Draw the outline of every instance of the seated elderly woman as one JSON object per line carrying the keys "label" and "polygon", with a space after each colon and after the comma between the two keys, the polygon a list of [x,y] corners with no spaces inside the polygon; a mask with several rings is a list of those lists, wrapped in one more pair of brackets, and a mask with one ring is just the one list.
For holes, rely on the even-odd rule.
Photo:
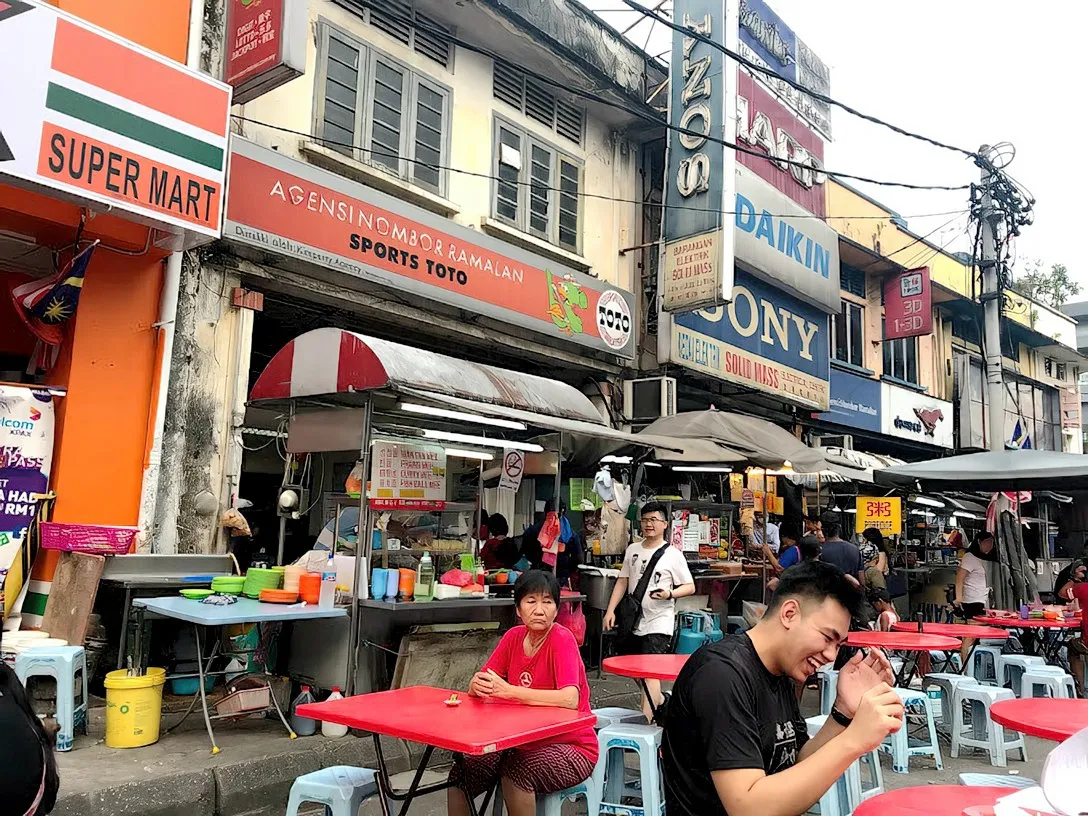
{"label": "seated elderly woman", "polygon": [[[515,607],[521,623],[507,632],[481,670],[472,679],[467,693],[494,703],[561,707],[590,714],[590,694],[585,670],[574,636],[566,627],[556,624],[560,595],[559,584],[552,573],[534,570],[521,574],[514,587]],[[469,813],[467,795],[475,798],[500,783],[509,816],[533,816],[536,811],[536,795],[561,791],[590,777],[598,756],[598,741],[592,725],[555,740],[544,741],[489,755],[464,757],[451,770],[447,813],[459,816]]]}

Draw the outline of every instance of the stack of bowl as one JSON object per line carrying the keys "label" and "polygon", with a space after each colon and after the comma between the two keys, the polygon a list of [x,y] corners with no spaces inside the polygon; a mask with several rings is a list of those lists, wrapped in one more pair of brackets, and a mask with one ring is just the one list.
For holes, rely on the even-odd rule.
{"label": "stack of bowl", "polygon": [[284,576],[283,589],[292,592],[299,592],[299,579],[302,574],[306,572],[306,567],[299,565],[286,566]]}
{"label": "stack of bowl", "polygon": [[262,589],[280,589],[283,578],[282,570],[273,569],[251,568],[246,573],[242,594],[253,599],[257,599]]}
{"label": "stack of bowl", "polygon": [[213,578],[211,585],[212,591],[218,594],[231,595],[238,595],[242,593],[246,579],[245,576],[217,576]]}

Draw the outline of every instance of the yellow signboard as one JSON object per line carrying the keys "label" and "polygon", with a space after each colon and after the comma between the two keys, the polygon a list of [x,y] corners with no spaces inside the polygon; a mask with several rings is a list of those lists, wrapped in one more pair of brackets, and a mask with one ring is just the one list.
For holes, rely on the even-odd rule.
{"label": "yellow signboard", "polygon": [[902,533],[902,500],[898,497],[868,497],[858,496],[856,500],[856,531],[860,533],[869,528],[875,528],[885,535]]}

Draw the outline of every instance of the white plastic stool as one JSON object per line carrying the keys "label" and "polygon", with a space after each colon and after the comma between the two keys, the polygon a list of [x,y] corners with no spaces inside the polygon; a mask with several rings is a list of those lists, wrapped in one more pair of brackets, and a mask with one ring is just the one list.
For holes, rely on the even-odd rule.
{"label": "white plastic stool", "polygon": [[646,716],[642,711],[619,707],[604,707],[591,710],[593,714],[597,716],[596,730],[619,723],[625,723],[646,724]]}
{"label": "white plastic stool", "polygon": [[[950,728],[953,721],[952,707],[955,688],[959,685],[967,683],[972,684],[976,682],[973,678],[957,673],[930,673],[923,678],[922,690],[930,697],[932,704],[936,704],[939,698],[939,716],[938,720],[944,728]],[[933,715],[937,718],[938,707],[934,706]],[[936,690],[937,694],[932,693]]]}
{"label": "white plastic stool", "polygon": [[[936,663],[942,666],[949,660],[949,656],[945,652],[938,650],[931,650],[929,653],[932,663]],[[962,670],[962,664],[959,652],[952,652],[950,657],[951,663],[951,668],[958,672]]]}
{"label": "white plastic stool", "polygon": [[357,816],[359,809],[366,800],[378,793],[378,784],[373,770],[349,766],[334,766],[297,777],[290,790],[286,816],[297,816],[302,803],[315,803],[322,804],[331,811],[331,816]]}
{"label": "white plastic stool", "polygon": [[[656,726],[642,724],[618,723],[598,731],[599,757],[592,779],[600,795],[600,814],[624,813],[633,816],[662,816],[665,807],[662,776],[660,766],[660,753],[662,741],[662,729]],[[622,799],[627,793],[624,775],[614,773],[615,764],[608,756],[614,751],[622,757],[619,767],[623,767],[622,756],[625,751],[632,751],[638,754],[641,801],[641,807],[632,807],[622,803]]]}
{"label": "white plastic stool", "polygon": [[986,645],[979,643],[975,647],[971,656],[970,674],[979,683],[996,685],[998,681],[998,669],[1002,655],[1002,646]]}
{"label": "white plastic stool", "polygon": [[1046,697],[1077,698],[1076,689],[1073,677],[1059,667],[1045,666],[1032,666],[1023,673],[1021,680],[1023,697]]}
{"label": "white plastic stool", "polygon": [[[1000,700],[1015,699],[1013,692],[1009,689],[973,684],[961,684],[955,690],[951,739],[951,757],[958,758],[961,747],[979,748],[989,752],[991,765],[998,767],[1007,767],[1007,751],[1020,749],[1022,760],[1027,761],[1026,747],[1023,734],[1010,730],[1011,738],[1006,738],[1006,729],[991,720],[990,709],[993,703]],[[964,702],[970,705],[970,719],[964,721]]]}
{"label": "white plastic stool", "polygon": [[599,814],[601,805],[601,793],[596,780],[592,776],[582,783],[559,792],[537,796],[536,816],[561,816],[562,806],[565,801],[582,797],[586,798],[587,814]]}
{"label": "white plastic stool", "polygon": [[[880,794],[884,792],[883,778],[878,749],[860,757],[856,762],[852,764],[845,775],[848,795],[848,803],[852,810],[856,809],[861,803],[869,798]],[[863,775],[862,770],[868,768],[867,780]]]}
{"label": "white plastic stool", "polygon": [[16,658],[15,671],[22,684],[27,688],[30,677],[49,676],[55,679],[56,686],[56,719],[59,729],[56,735],[56,751],[68,751],[72,750],[76,729],[86,730],[88,703],[88,684],[84,648],[77,646],[33,647],[19,653]]}
{"label": "white plastic stool", "polygon": [[820,690],[820,709],[821,715],[828,715],[833,707],[837,694],[837,688],[838,672],[832,668],[832,664],[827,664],[818,671],[817,675],[819,680]]}
{"label": "white plastic stool", "polygon": [[[848,816],[856,806],[855,802],[852,806],[850,801],[851,787],[850,777],[852,769],[856,770],[856,762],[824,793],[819,800],[817,806],[820,816]],[[813,739],[823,727],[828,715],[821,715],[805,719],[809,737]],[[860,794],[860,777],[856,786]]]}
{"label": "white plastic stool", "polygon": [[1030,668],[1047,665],[1042,657],[1019,654],[1010,654],[1000,656],[998,667],[998,685],[1011,689],[1017,697],[1021,697],[1021,682],[1023,674]]}
{"label": "white plastic stool", "polygon": [[961,773],[959,776],[960,784],[966,786],[997,787],[1016,789],[1023,789],[1033,787],[1039,784],[1034,780],[1026,777],[997,774],[973,773]]}
{"label": "white plastic stool", "polygon": [[924,713],[928,735],[928,742],[920,739],[911,740],[908,733],[910,725],[905,721],[899,731],[888,736],[880,748],[883,752],[891,754],[893,771],[902,774],[909,773],[909,759],[913,756],[932,756],[937,770],[943,770],[943,765],[933,712],[928,694],[924,692],[908,689],[894,688],[905,707],[912,706],[920,707]]}

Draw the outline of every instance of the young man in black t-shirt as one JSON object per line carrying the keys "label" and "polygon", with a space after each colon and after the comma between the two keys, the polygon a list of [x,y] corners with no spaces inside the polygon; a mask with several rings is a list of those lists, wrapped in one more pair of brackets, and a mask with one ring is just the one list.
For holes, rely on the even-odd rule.
{"label": "young man in black t-shirt", "polygon": [[762,620],[753,629],[701,648],[690,658],[677,679],[668,710],[663,742],[663,768],[668,816],[791,816],[808,811],[858,757],[872,750],[903,724],[903,706],[891,686],[894,677],[887,659],[877,650],[857,655],[840,671],[836,704],[824,727],[810,740],[795,695],[795,682],[802,682],[819,667],[834,661],[861,601],[860,591],[833,565],[812,560],[786,570]]}

